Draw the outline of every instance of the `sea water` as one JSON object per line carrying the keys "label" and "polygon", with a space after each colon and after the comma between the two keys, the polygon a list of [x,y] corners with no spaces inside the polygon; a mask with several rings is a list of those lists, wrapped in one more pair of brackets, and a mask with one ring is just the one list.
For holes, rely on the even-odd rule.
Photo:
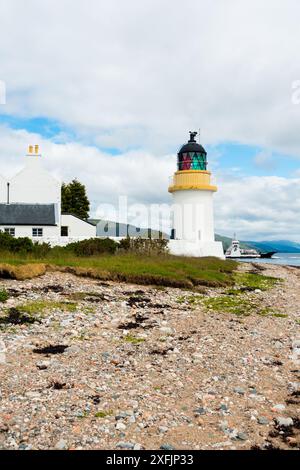
{"label": "sea water", "polygon": [[294,266],[299,266],[300,268],[300,253],[275,253],[272,258],[268,259],[263,258],[251,259],[239,259],[238,261],[246,262],[265,263]]}

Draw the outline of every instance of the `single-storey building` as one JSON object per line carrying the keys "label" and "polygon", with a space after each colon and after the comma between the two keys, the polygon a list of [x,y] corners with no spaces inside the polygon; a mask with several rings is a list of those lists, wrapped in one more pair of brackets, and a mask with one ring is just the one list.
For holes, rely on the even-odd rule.
{"label": "single-storey building", "polygon": [[38,148],[30,146],[29,151],[25,158],[25,167],[14,177],[9,182],[0,176],[0,230],[16,237],[28,237],[37,242],[47,242],[53,245],[64,245],[71,242],[96,237],[96,227],[93,223],[82,219],[72,214],[61,213],[61,183],[43,168]]}

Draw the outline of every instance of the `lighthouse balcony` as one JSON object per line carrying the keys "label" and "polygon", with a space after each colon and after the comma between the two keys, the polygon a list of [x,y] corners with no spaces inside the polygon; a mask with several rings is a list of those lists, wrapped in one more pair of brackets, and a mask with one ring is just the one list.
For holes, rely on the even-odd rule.
{"label": "lighthouse balcony", "polygon": [[217,186],[211,184],[211,174],[209,171],[199,170],[185,170],[183,171],[177,171],[174,176],[170,178],[169,185],[169,192],[172,193],[176,191],[189,190],[197,190],[217,192]]}

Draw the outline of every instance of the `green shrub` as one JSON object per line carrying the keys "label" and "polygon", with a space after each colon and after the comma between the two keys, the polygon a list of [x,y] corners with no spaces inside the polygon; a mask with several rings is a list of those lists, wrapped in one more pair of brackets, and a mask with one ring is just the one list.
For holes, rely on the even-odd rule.
{"label": "green shrub", "polygon": [[117,243],[111,239],[107,238],[106,239],[92,238],[94,239],[89,239],[69,244],[64,248],[68,251],[72,252],[78,256],[87,256],[100,255],[105,253],[114,254],[117,248]]}
{"label": "green shrub", "polygon": [[140,254],[147,255],[160,255],[168,253],[168,240],[164,239],[153,239],[133,238],[127,237],[126,239],[122,239],[119,243],[119,249],[123,251]]}
{"label": "green shrub", "polygon": [[6,302],[4,301],[8,300],[9,296],[6,290],[0,290],[0,302]]}
{"label": "green shrub", "polygon": [[48,243],[35,243],[33,247],[32,253],[33,253],[36,258],[43,258],[47,256],[51,251],[52,249],[50,244]]}
{"label": "green shrub", "polygon": [[33,243],[28,237],[16,238],[6,233],[2,232],[0,232],[0,250],[3,251],[9,251],[13,253],[28,253],[32,252],[34,248],[34,244]]}

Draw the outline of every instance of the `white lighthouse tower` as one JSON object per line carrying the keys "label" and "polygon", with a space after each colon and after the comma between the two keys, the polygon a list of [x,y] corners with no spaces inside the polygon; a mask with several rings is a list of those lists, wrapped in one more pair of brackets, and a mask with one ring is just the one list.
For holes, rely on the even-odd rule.
{"label": "white lighthouse tower", "polygon": [[214,256],[220,258],[224,258],[223,246],[221,242],[216,242],[214,234],[213,201],[213,194],[217,191],[217,187],[211,184],[211,174],[207,169],[207,154],[205,150],[195,139],[197,132],[190,132],[190,138],[187,144],[183,145],[178,153],[177,170],[172,178],[169,188],[169,192],[173,194],[173,226],[169,248],[172,254],[198,257],[209,256]]}

